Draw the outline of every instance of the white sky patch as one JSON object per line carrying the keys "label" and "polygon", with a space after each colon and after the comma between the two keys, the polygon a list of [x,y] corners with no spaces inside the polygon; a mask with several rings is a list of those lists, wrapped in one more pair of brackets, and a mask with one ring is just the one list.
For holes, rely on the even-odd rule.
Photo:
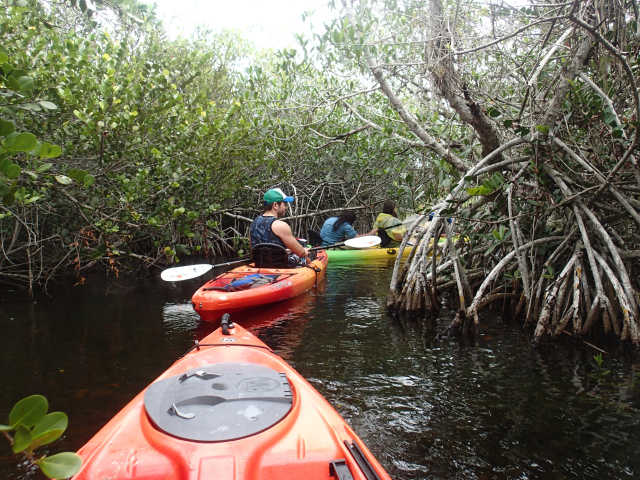
{"label": "white sky patch", "polygon": [[189,37],[200,24],[215,31],[230,30],[239,31],[243,36],[260,48],[294,48],[297,44],[294,34],[301,33],[310,34],[309,23],[302,20],[303,11],[310,12],[315,31],[318,32],[322,25],[330,17],[327,5],[328,0],[142,0],[147,4],[157,4],[157,14],[164,24],[169,38]]}

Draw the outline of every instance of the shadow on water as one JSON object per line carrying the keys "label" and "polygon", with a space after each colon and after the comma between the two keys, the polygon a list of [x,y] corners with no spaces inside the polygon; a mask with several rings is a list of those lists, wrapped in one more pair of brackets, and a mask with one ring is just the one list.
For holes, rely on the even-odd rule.
{"label": "shadow on water", "polygon": [[[367,265],[330,265],[325,284],[293,300],[234,314],[233,319],[260,337],[311,382],[349,422],[395,479],[579,479],[634,478],[640,474],[640,397],[635,366],[607,357],[604,367],[594,364],[592,351],[555,347],[533,350],[525,333],[495,320],[483,322],[481,336],[469,345],[451,339],[436,343],[433,336],[450,321],[446,314],[432,326],[417,318],[390,319],[384,305],[391,270],[387,262]],[[190,296],[206,278],[178,284],[151,281],[126,289],[97,283],[57,293],[54,299],[0,304],[2,383],[0,394],[0,424],[15,400],[36,392],[47,396],[53,409],[68,412],[71,426],[53,451],[77,449],[136,394],[217,325],[200,322],[191,306]],[[38,478],[15,464],[5,443],[0,441],[0,479]]]}

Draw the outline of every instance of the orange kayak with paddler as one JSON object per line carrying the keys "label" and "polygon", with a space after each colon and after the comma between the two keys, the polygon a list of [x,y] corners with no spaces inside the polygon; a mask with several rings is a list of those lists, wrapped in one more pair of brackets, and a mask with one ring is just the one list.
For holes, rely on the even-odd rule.
{"label": "orange kayak with paddler", "polygon": [[390,480],[389,475],[345,421],[317,391],[301,375],[250,332],[231,322],[226,314],[219,328],[200,342],[140,393],[78,451],[84,463],[75,479],[145,480],[160,479],[187,480],[280,480],[291,479]]}
{"label": "orange kayak with paddler", "polygon": [[213,322],[218,321],[225,312],[235,312],[289,299],[300,295],[318,285],[325,277],[328,260],[326,250],[319,250],[315,259],[307,266],[292,268],[258,268],[251,264],[238,267],[217,276],[200,287],[192,297],[192,304],[194,309],[203,321]]}

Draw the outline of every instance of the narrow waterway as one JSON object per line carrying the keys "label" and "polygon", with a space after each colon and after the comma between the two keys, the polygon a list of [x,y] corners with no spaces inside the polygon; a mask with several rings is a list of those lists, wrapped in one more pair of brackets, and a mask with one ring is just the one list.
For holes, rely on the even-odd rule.
{"label": "narrow waterway", "polygon": [[[536,351],[518,327],[486,320],[479,339],[471,343],[452,340],[436,343],[433,336],[448,323],[446,316],[430,328],[415,319],[392,320],[384,307],[391,267],[385,263],[369,265],[330,265],[325,283],[310,293],[290,301],[234,316],[234,320],[249,328],[287,360],[319,390],[347,420],[395,479],[619,479],[640,477],[640,386],[635,364],[604,355],[600,366],[592,349],[551,347]],[[87,441],[107,420],[200,338],[212,331],[214,326],[201,323],[190,306],[190,296],[204,279],[173,285],[155,281],[127,288],[93,282],[86,286],[67,289],[37,303],[3,301],[0,305],[0,356],[1,362],[0,423],[5,423],[12,404],[27,394],[42,393],[49,399],[51,409],[67,412],[71,423],[63,439],[53,446],[52,451],[75,450]],[[7,443],[0,439],[0,479],[42,478],[14,461]]]}

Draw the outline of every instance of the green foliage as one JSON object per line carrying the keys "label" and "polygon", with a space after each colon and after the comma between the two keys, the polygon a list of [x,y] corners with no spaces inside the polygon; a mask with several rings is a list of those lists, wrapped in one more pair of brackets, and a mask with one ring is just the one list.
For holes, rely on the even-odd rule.
{"label": "green foliage", "polygon": [[487,235],[488,240],[490,238],[488,247],[485,253],[486,256],[490,254],[507,240],[508,240],[511,235],[510,230],[504,225],[500,225],[492,230],[491,229],[490,235],[491,236]]}
{"label": "green foliage", "polygon": [[467,193],[472,196],[484,196],[492,194],[503,187],[505,180],[501,173],[497,172],[490,177],[484,180],[479,186],[467,188]]}
{"label": "green foliage", "polygon": [[[73,256],[58,248],[43,257],[53,266],[65,257],[83,262],[103,258],[110,262],[113,245],[127,242],[129,251],[154,255],[151,242],[192,247],[194,222],[204,224],[211,212],[210,206],[248,206],[246,191],[259,181],[255,176],[267,153],[261,138],[271,136],[264,124],[268,111],[256,111],[235,64],[246,51],[246,44],[231,34],[211,35],[206,33],[193,40],[167,41],[150,13],[134,0],[122,0],[112,3],[97,2],[51,3],[46,11],[36,2],[28,2],[28,8],[10,8],[0,13],[0,26],[7,39],[0,60],[0,89],[10,104],[0,111],[0,193],[7,208],[16,203],[32,208],[21,215],[55,216],[55,222],[43,222],[50,230],[38,232],[40,238],[58,238],[76,252]],[[15,223],[27,220],[5,210],[0,219],[2,229],[13,232]],[[101,28],[102,18],[118,19],[107,28]],[[104,8],[117,16],[96,16]]]}
{"label": "green foliage", "polygon": [[41,168],[41,160],[59,157],[62,152],[60,147],[47,142],[42,142],[32,133],[22,128],[28,123],[29,117],[36,115],[41,116],[43,111],[52,111],[58,107],[52,102],[38,98],[35,88],[35,81],[28,73],[11,62],[12,57],[5,49],[0,56],[0,92],[6,103],[0,109],[0,204],[11,204],[16,201],[22,204],[35,202],[41,196],[35,192],[39,189],[35,184],[39,175],[26,167]]}
{"label": "green foliage", "polygon": [[7,425],[0,425],[0,429],[10,441],[14,454],[24,454],[27,459],[40,467],[43,473],[50,478],[66,478],[72,476],[80,470],[81,460],[77,454],[70,452],[65,452],[47,456],[43,455],[37,458],[33,456],[35,449],[50,444],[60,438],[68,426],[68,419],[66,414],[62,412],[55,412],[47,413],[48,407],[48,400],[43,395],[32,395],[22,399],[14,405],[9,414],[9,421]]}
{"label": "green foliage", "polygon": [[490,117],[495,118],[500,116],[501,114],[501,113],[498,109],[494,107],[490,107],[487,111],[487,113]]}
{"label": "green foliage", "polygon": [[[406,156],[406,146],[395,137],[410,135],[405,126],[397,122],[387,100],[373,92],[366,100],[378,110],[380,129],[364,131],[334,142],[326,142],[362,125],[339,97],[360,86],[359,78],[349,78],[326,71],[315,54],[320,50],[301,37],[307,56],[302,60],[293,49],[270,53],[251,51],[237,35],[202,33],[189,40],[168,41],[150,9],[134,0],[47,3],[47,9],[34,0],[25,3],[26,8],[12,8],[0,13],[0,26],[6,38],[0,59],[6,92],[15,102],[0,115],[0,145],[6,155],[0,158],[0,191],[7,207],[27,207],[0,212],[0,231],[19,231],[21,242],[32,241],[18,225],[31,223],[31,218],[55,218],[55,222],[44,222],[37,239],[51,238],[59,242],[42,256],[53,269],[61,262],[79,270],[83,264],[102,260],[115,273],[117,263],[127,258],[163,257],[167,263],[194,252],[210,253],[217,238],[226,238],[226,244],[242,247],[241,231],[230,230],[220,211],[236,210],[253,217],[259,192],[269,185],[292,183],[299,187],[297,197],[318,209],[341,207],[347,201],[375,204],[385,197],[405,200],[406,205],[426,204],[451,183],[444,169],[430,167],[435,157],[420,150]],[[333,39],[344,45],[358,41],[358,25],[341,18]],[[440,134],[451,130],[436,116],[433,128]],[[364,9],[362,21],[373,32],[375,21]],[[357,63],[364,50],[349,58]]]}
{"label": "green foliage", "polygon": [[598,368],[598,369],[602,368],[604,361],[602,353],[598,353],[593,355],[593,359],[596,364]]}
{"label": "green foliage", "polygon": [[13,407],[9,415],[9,424],[12,428],[16,428],[21,425],[28,427],[33,427],[45,414],[48,409],[48,403],[45,397],[38,395],[32,395],[21,400]]}
{"label": "green foliage", "polygon": [[603,353],[599,352],[599,353],[593,355],[593,361],[595,365],[595,369],[592,373],[592,377],[598,382],[602,381],[611,374],[611,370],[606,368],[605,369]]}
{"label": "green foliage", "polygon": [[508,230],[504,225],[500,225],[498,228],[493,230],[492,234],[494,238],[495,239],[500,242],[504,241],[508,232]]}

